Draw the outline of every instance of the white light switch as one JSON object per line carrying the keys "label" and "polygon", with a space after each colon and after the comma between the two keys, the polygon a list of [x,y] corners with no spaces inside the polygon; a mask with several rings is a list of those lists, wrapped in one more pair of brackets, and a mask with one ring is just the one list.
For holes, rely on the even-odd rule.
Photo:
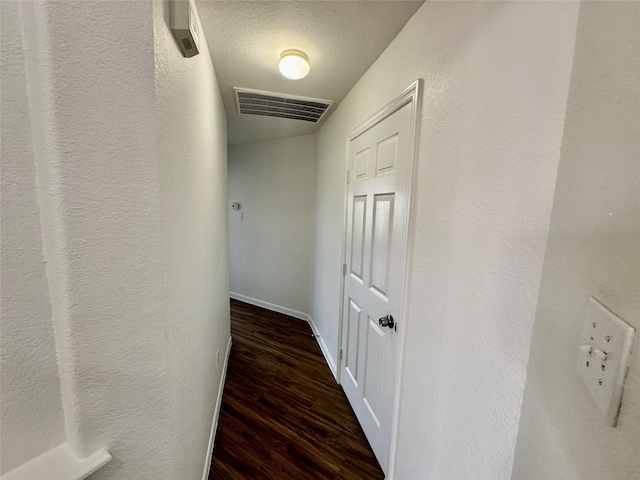
{"label": "white light switch", "polygon": [[579,374],[587,386],[598,407],[602,410],[610,425],[616,426],[627,368],[627,361],[631,350],[635,329],[595,299],[590,296],[577,366]]}

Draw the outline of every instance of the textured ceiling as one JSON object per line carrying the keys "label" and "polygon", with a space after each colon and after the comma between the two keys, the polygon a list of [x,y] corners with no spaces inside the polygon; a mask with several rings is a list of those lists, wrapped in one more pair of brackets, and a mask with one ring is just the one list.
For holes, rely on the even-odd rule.
{"label": "textured ceiling", "polygon": [[[215,1],[197,0],[196,4],[211,55],[227,113],[229,144],[247,143],[276,138],[314,133],[322,123],[316,124],[301,121],[237,114],[233,86],[332,100],[336,102],[323,121],[328,117],[351,88],[383,51],[424,1]],[[295,81],[282,77],[276,68],[281,52],[292,48],[301,50],[308,55],[311,68],[309,75],[303,79]]]}

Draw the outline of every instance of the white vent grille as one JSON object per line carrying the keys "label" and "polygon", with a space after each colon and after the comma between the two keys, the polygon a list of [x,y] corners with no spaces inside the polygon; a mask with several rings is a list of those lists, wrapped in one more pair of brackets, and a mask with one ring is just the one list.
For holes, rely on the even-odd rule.
{"label": "white vent grille", "polygon": [[262,91],[245,89],[234,87],[239,114],[267,116],[306,121],[316,123],[321,120],[333,103],[332,101],[294,96]]}

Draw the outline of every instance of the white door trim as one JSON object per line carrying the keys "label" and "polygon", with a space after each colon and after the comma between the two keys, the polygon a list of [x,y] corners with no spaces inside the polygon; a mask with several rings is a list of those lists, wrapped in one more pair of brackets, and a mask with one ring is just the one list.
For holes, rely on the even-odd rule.
{"label": "white door trim", "polygon": [[[346,139],[345,170],[344,178],[346,182],[349,169],[349,149],[352,141],[405,106],[411,103],[411,124],[408,174],[406,187],[408,207],[408,217],[404,227],[404,256],[402,268],[402,280],[400,306],[401,316],[397,330],[398,337],[393,400],[391,434],[388,474],[388,479],[392,480],[395,475],[395,464],[397,449],[398,427],[402,375],[408,318],[408,300],[409,262],[412,252],[412,239],[415,220],[415,206],[413,202],[415,170],[417,162],[419,133],[420,129],[420,118],[422,110],[422,91],[423,79],[418,79],[392,101],[349,134]],[[337,381],[341,384],[341,373],[343,361],[340,354],[342,346],[345,276],[341,272],[339,325],[337,371]],[[347,217],[349,189],[347,185],[344,197],[344,203],[341,256],[343,266],[346,262]]]}

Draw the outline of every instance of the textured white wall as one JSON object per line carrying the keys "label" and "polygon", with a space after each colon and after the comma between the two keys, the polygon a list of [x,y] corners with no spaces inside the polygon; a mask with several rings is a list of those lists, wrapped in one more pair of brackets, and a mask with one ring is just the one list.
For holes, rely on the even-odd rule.
{"label": "textured white wall", "polygon": [[640,479],[640,341],[637,332],[617,428],[610,427],[594,403],[576,371],[576,362],[588,297],[592,294],[640,330],[640,92],[638,80],[640,76],[640,4],[633,2],[582,2],[563,142],[541,285],[513,472],[513,478],[584,478]]}
{"label": "textured white wall", "polygon": [[426,2],[335,111],[317,135],[316,208],[312,316],[335,357],[338,337],[340,262],[344,182],[345,135],[419,77],[426,79],[416,183],[416,218],[411,266],[409,318],[399,320],[408,328],[401,403],[397,479],[454,478],[506,478],[510,476],[534,316],[560,149],[579,4],[568,2]]}
{"label": "textured white wall", "polygon": [[[158,123],[160,189],[163,224],[164,252],[163,287],[164,309],[168,325],[168,342],[166,353],[169,357],[171,405],[171,438],[173,465],[171,472],[165,472],[163,478],[197,479],[202,473],[228,340],[230,336],[227,213],[227,162],[225,113],[205,38],[200,35],[200,54],[189,59],[183,58],[169,29],[168,2],[155,1],[154,7],[156,107]],[[216,360],[216,351],[220,352],[220,366]]]}
{"label": "textured white wall", "polygon": [[0,2],[1,34],[1,127],[2,132],[0,196],[1,210],[1,283],[0,347],[1,357],[0,380],[0,402],[1,418],[0,427],[1,473],[5,472],[46,451],[64,441],[65,437],[52,317],[42,240],[36,182],[25,60],[23,52],[20,16],[17,2]]}
{"label": "textured white wall", "polygon": [[170,447],[167,419],[170,411],[165,317],[163,309],[162,274],[162,232],[156,146],[152,4],[143,2],[49,2],[42,4],[25,2],[27,52],[33,57],[29,87],[35,100],[34,121],[39,130],[36,141],[38,182],[45,247],[62,384],[63,404],[69,441],[81,457],[106,446],[115,459],[95,477],[161,478],[168,471]]}
{"label": "textured white wall", "polygon": [[[229,336],[226,210],[226,159],[224,114],[208,52],[188,61],[182,57],[166,26],[167,4],[147,2],[21,2],[35,161],[44,245],[67,438],[78,455],[85,456],[100,447],[107,447],[114,459],[91,478],[198,478],[202,475],[221,372],[215,360],[218,348],[223,361]],[[7,171],[23,182],[28,195],[28,157],[24,166]],[[25,348],[32,345],[19,335],[7,337],[3,327],[2,339]],[[37,238],[16,238],[35,248],[30,254],[37,256]],[[10,129],[10,144],[24,141]],[[55,347],[49,342],[40,348],[47,353]],[[41,413],[35,409],[24,414],[35,418]],[[28,268],[33,257],[19,263]],[[51,388],[43,379],[42,386],[50,394]],[[45,448],[37,438],[33,448]],[[37,214],[37,210],[25,203],[24,207]],[[56,422],[55,410],[48,421]]]}
{"label": "textured white wall", "polygon": [[[229,193],[230,285],[233,292],[303,313],[309,313],[308,305],[312,248],[314,175],[315,168],[314,136],[301,136],[229,147]],[[244,218],[240,222],[230,207],[232,202],[240,202]]]}

